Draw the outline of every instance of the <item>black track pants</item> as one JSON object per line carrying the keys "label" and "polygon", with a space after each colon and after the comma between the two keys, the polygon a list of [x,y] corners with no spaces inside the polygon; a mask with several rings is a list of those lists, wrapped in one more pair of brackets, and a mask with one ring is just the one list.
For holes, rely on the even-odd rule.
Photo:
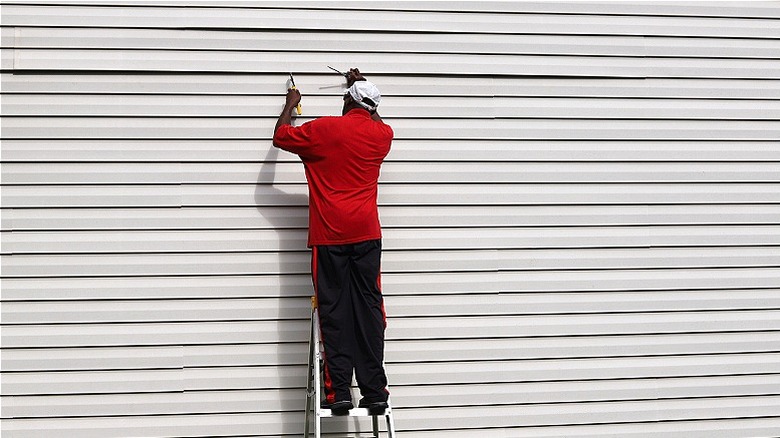
{"label": "black track pants", "polygon": [[326,398],[328,402],[351,400],[350,387],[353,369],[362,395],[367,402],[386,401],[388,397],[386,374],[383,367],[384,353],[384,334],[386,324],[380,278],[381,240],[373,240],[354,244],[342,245],[314,246],[312,256],[312,276],[319,309],[321,336],[325,352],[325,382]]}

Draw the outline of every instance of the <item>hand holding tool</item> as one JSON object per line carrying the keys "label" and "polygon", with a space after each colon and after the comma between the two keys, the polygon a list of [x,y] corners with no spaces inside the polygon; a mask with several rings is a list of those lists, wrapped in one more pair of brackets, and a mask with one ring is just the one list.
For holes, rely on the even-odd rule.
{"label": "hand holding tool", "polygon": [[[296,87],[292,73],[290,73],[291,89],[295,90],[297,88]],[[300,103],[299,103],[296,108],[297,115],[301,115],[302,113],[302,108]]]}
{"label": "hand holding tool", "polygon": [[333,67],[328,65],[327,67],[339,74],[345,77],[347,83],[347,87],[350,87],[354,82],[366,80],[357,68],[353,68],[349,70],[349,71],[345,73],[338,70]]}

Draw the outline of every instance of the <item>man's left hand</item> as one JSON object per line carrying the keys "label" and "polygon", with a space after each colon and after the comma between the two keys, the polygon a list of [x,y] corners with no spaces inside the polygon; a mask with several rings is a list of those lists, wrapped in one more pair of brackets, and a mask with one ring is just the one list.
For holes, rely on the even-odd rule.
{"label": "man's left hand", "polygon": [[347,87],[349,87],[357,81],[365,81],[366,79],[360,72],[358,68],[354,68],[350,69],[347,75]]}

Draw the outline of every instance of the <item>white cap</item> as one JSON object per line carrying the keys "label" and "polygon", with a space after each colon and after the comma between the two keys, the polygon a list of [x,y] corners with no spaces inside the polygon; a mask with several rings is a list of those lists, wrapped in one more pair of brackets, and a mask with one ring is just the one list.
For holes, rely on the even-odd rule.
{"label": "white cap", "polygon": [[356,103],[370,111],[376,110],[381,100],[381,95],[378,88],[371,82],[365,80],[353,82],[353,85],[346,90],[345,95],[349,94]]}

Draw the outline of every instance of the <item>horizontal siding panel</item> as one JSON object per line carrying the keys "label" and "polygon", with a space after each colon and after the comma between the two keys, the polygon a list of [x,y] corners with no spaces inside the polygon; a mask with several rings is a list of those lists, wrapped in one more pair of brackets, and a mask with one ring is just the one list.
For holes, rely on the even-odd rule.
{"label": "horizontal siding panel", "polygon": [[[2,143],[5,162],[24,161],[66,161],[97,162],[106,161],[119,162],[143,160],[148,161],[176,161],[180,162],[201,161],[257,161],[268,155],[269,143],[262,150],[256,141],[185,140],[142,141],[100,140],[6,140]],[[292,160],[292,155],[281,154],[286,160]]]}
{"label": "horizontal siding panel", "polygon": [[[304,228],[308,226],[308,207],[303,204],[299,206],[263,208],[262,214],[254,207],[224,208],[175,208],[89,209],[3,209],[3,229],[19,231],[68,230],[126,230],[161,229],[176,230],[199,229],[273,229]],[[415,212],[409,212],[404,208],[383,209],[382,219],[385,224],[395,216],[398,223],[405,223],[411,221],[417,216]],[[443,222],[450,215],[446,210],[437,215],[435,209],[428,209],[430,216],[440,216]],[[473,220],[477,220],[479,213],[474,209],[471,213],[463,212],[462,216],[472,216]],[[775,213],[772,209],[765,211],[772,218]]]}
{"label": "horizontal siding panel", "polygon": [[[754,101],[735,100],[723,101],[710,100],[652,99],[636,99],[554,98],[510,98],[498,97],[493,99],[496,108],[496,115],[500,117],[539,118],[575,118],[656,119],[717,119],[721,120],[740,119],[776,119],[780,114],[780,102],[766,100]],[[394,106],[392,99],[388,107],[391,114]],[[403,113],[413,113],[408,110]]]}
{"label": "horizontal siding panel", "polygon": [[[708,100],[607,98],[479,97],[442,97],[422,96],[398,97],[384,95],[382,101],[382,114],[389,116],[401,114],[405,117],[490,119],[495,117],[533,119],[537,118],[574,119],[659,119],[780,120],[780,100]],[[13,94],[4,97],[3,106],[5,116],[66,116],[205,117],[250,117],[279,115],[279,96],[197,96],[192,95],[160,96],[107,95],[97,96],[68,94],[56,95]],[[301,103],[305,105],[307,118],[332,115],[340,109],[340,96],[305,96]]]}
{"label": "horizontal siding panel", "polygon": [[690,58],[705,57],[722,58],[726,57],[747,58],[768,58],[777,59],[780,51],[774,41],[768,41],[733,39],[723,39],[659,38],[643,37],[645,55],[651,57],[683,57]]}
{"label": "horizontal siding panel", "polygon": [[313,292],[309,275],[287,275],[285,276],[243,276],[131,278],[83,278],[41,279],[23,278],[17,279],[3,278],[4,300],[40,300],[55,299],[59,300],[104,299],[172,298],[215,297],[227,298],[232,297],[249,297],[310,296]]}
{"label": "horizontal siding panel", "polygon": [[502,291],[531,292],[587,291],[666,290],[697,289],[752,288],[773,288],[778,285],[780,270],[772,269],[754,269],[746,270],[722,268],[683,271],[671,270],[630,270],[613,272],[607,271],[570,271],[509,273],[501,272],[485,274],[480,281],[462,283],[464,278],[457,275],[443,273],[439,274],[383,276],[383,286],[386,293],[393,294],[451,294],[461,292],[475,292],[497,288]]}
{"label": "horizontal siding panel", "polygon": [[[2,382],[4,389],[4,394],[13,395],[35,395],[106,394],[132,392],[183,392],[186,386],[182,368],[174,369],[129,370],[117,371],[108,370],[93,372],[89,371],[71,372],[42,372],[38,371],[14,373],[6,373],[2,375]],[[290,374],[290,370],[295,370],[293,379],[287,378],[289,384],[294,385],[306,379],[306,370],[304,365],[299,367],[279,367],[275,377],[277,381],[281,375]],[[270,367],[254,368],[257,378],[270,378]],[[265,375],[260,376],[259,370],[265,371]]]}
{"label": "horizontal siding panel", "polygon": [[239,300],[168,301],[164,300],[140,301],[83,301],[43,303],[39,302],[12,302],[4,303],[3,315],[5,324],[46,324],[69,323],[119,322],[214,321],[304,319],[310,317],[309,297],[303,298],[282,298]]}
{"label": "horizontal siding panel", "polygon": [[[75,49],[66,51],[46,49],[15,49],[4,53],[4,62],[20,70],[47,70],[112,71],[191,72],[207,73],[224,72],[257,73],[277,73],[281,71],[308,72],[322,72],[324,66],[333,61],[333,53],[312,53],[304,57],[292,52],[219,52],[134,50],[130,51],[92,50]],[[511,58],[498,55],[437,54],[422,55],[407,52],[390,57],[386,54],[368,53],[345,53],[340,55],[341,63],[348,65],[364,65],[365,70],[380,74],[407,74],[480,75],[487,71],[497,75],[517,75],[519,71],[526,75],[599,76],[614,77],[646,77],[650,71],[642,58],[569,56],[553,57],[522,55]],[[719,75],[714,73],[715,62],[703,59],[684,69],[687,74],[673,76],[692,77],[700,76],[719,77],[749,77],[758,73],[761,77],[776,77],[778,70],[776,62],[763,60],[726,60]],[[669,59],[664,64],[669,68],[683,65],[684,61]],[[670,76],[659,72],[650,76]]]}
{"label": "horizontal siding panel", "polygon": [[[553,185],[535,184],[492,184],[489,193],[481,184],[403,184],[379,185],[380,206],[462,206],[475,205],[488,206],[501,205],[536,206],[569,204],[574,205],[719,204],[777,204],[780,199],[778,184],[771,183],[763,184],[734,183],[729,184],[666,184],[557,184]],[[254,184],[248,185],[90,186],[6,186],[3,191],[2,203],[6,208],[117,207],[237,207],[241,206],[270,207],[306,205],[306,185],[280,185],[278,190],[268,190]]]}
{"label": "horizontal siding panel", "polygon": [[[102,116],[185,117],[189,116],[222,117],[250,117],[278,115],[280,111],[279,96],[258,97],[246,96],[133,96],[26,95],[18,94],[5,97],[3,103],[8,115],[37,116],[65,115],[74,116]],[[396,98],[385,95],[382,100],[383,114],[402,114],[419,117],[432,114],[432,110],[441,107],[435,116],[445,118],[489,118],[494,115],[493,107],[501,105],[524,105],[521,101],[495,98],[427,98],[423,103],[414,98]],[[307,117],[334,115],[341,109],[341,97],[331,96],[326,97],[308,96],[305,101]],[[763,105],[771,113],[771,102]],[[284,88],[284,80],[279,80],[280,88]]]}
{"label": "horizontal siding panel", "polygon": [[14,47],[22,49],[72,49],[95,48],[120,50],[125,49],[259,51],[274,51],[282,47],[297,47],[302,52],[365,52],[402,53],[413,47],[425,47],[439,53],[462,53],[510,55],[522,54],[557,55],[685,57],[744,58],[780,58],[780,51],[772,40],[664,38],[647,37],[566,35],[510,35],[487,34],[477,38],[469,34],[422,33],[418,34],[399,33],[363,34],[359,42],[353,41],[348,33],[312,33],[266,32],[260,34],[256,32],[182,31],[158,29],[53,28],[6,28],[7,38],[13,38]]}
{"label": "horizontal siding panel", "polygon": [[[755,413],[755,417],[772,415],[779,398],[775,397],[746,398],[729,399],[699,399],[693,407],[688,401],[635,402],[616,404],[561,405],[500,407],[488,407],[480,409],[452,408],[452,412],[446,412],[442,409],[418,409],[405,412],[405,418],[421,429],[434,428],[442,428],[447,429],[480,425],[487,428],[491,424],[500,424],[511,427],[520,426],[549,425],[548,415],[555,417],[552,424],[579,424],[613,422],[642,422],[646,421],[718,418],[737,418]],[[433,416],[452,415],[447,423],[425,418],[427,412]]]}
{"label": "horizontal siding panel", "polygon": [[450,162],[465,161],[481,162],[486,161],[495,161],[498,156],[503,161],[540,161],[591,162],[608,163],[616,161],[632,162],[655,161],[684,161],[689,162],[712,161],[780,161],[780,152],[774,143],[762,141],[721,141],[715,140],[703,142],[689,141],[622,141],[618,140],[604,141],[549,140],[541,141],[530,140],[520,141],[509,140],[495,141],[476,140],[439,142],[427,140],[394,140],[389,159],[390,163],[397,160],[444,161]]}
{"label": "horizontal siding panel", "polygon": [[[780,136],[780,121],[650,120],[564,120],[532,119],[519,121],[512,119],[460,120],[448,119],[431,126],[421,126],[416,119],[398,119],[390,121],[399,139],[435,139],[440,138],[510,140],[528,139],[569,140],[684,140],[696,138],[704,140],[770,140]],[[15,117],[3,119],[3,135],[10,139],[155,139],[256,139],[268,140],[275,121],[270,119],[232,118],[98,118]]]}
{"label": "horizontal siding panel", "polygon": [[598,336],[590,337],[586,336],[534,339],[492,339],[488,342],[482,340],[390,341],[387,346],[387,360],[394,363],[427,361],[436,362],[475,360],[530,360],[544,358],[577,358],[655,356],[682,354],[713,354],[774,352],[780,334],[748,332],[743,333],[691,334],[657,335],[648,336],[638,335],[624,335],[612,337]]}
{"label": "horizontal siding panel", "polygon": [[777,330],[780,326],[780,322],[776,321],[778,315],[775,311],[743,312],[732,312],[670,313],[635,315],[572,315],[556,316],[546,315],[542,318],[531,316],[488,318],[422,318],[412,321],[405,319],[391,320],[388,327],[388,338],[393,339],[410,339],[491,338],[537,336],[565,336],[652,333],[711,332],[756,330]]}
{"label": "horizontal siding panel", "polygon": [[[727,312],[694,312],[631,314],[540,316],[536,315],[521,316],[424,318],[411,319],[389,318],[387,340],[516,338],[525,337],[682,333],[708,333],[780,330],[778,311],[731,311]],[[279,343],[304,341],[309,336],[309,320],[286,320],[282,321],[250,321],[191,323],[162,323],[8,326],[4,330],[4,343],[7,348],[20,348],[110,346],[200,345],[232,343]]]}
{"label": "horizontal siding panel", "polygon": [[[610,358],[565,359],[436,363],[387,363],[393,387],[416,385],[453,385],[493,383],[570,382],[585,380],[607,381],[643,378],[677,378],[679,390],[686,386],[682,378],[745,375],[763,375],[780,373],[779,361],[775,353],[760,353],[755,354]],[[221,390],[243,390],[255,388],[293,388],[301,390],[306,377],[306,365],[276,367],[214,367],[161,370],[80,371],[76,372],[32,372],[8,373],[3,375],[4,393],[18,395],[70,394],[74,393],[111,394],[129,392],[169,392]]]}
{"label": "horizontal siding panel", "polygon": [[583,35],[592,35],[595,27],[604,34],[633,35],[745,37],[777,37],[780,33],[780,25],[772,19],[758,19],[679,17],[608,16],[590,15],[586,20],[577,15],[536,15],[489,13],[474,14],[386,11],[380,14],[370,10],[317,10],[316,15],[309,10],[258,9],[236,8],[231,9],[138,7],[120,8],[7,5],[4,21],[6,26],[107,27],[149,27],[174,29],[193,28],[288,29],[291,16],[297,29],[301,31],[320,30],[354,30],[371,32],[380,29],[402,32],[461,32],[465,29],[471,32],[510,34],[520,30],[524,33],[554,33]]}
{"label": "horizontal siding panel", "polygon": [[[412,206],[384,206],[380,208],[380,217],[385,230],[422,227],[553,227],[663,225],[707,226],[774,225],[780,222],[780,206],[768,204],[745,205],[720,205],[716,207],[706,205],[588,206],[490,206],[490,215],[486,215],[483,206],[450,207],[446,206],[416,207]],[[181,231],[203,229],[224,230],[262,230],[272,228],[281,233],[288,229],[302,229],[308,225],[307,206],[302,205],[287,207],[263,207],[261,211],[252,207],[178,208],[172,209],[134,208],[100,209],[7,209],[3,211],[3,229],[18,232],[34,231],[165,230]]]}
{"label": "horizontal siding panel", "polygon": [[[407,410],[398,410],[396,416],[413,425],[411,429],[440,429],[494,427],[498,425],[509,427],[545,426],[559,424],[590,424],[702,419],[739,418],[753,412],[758,416],[769,416],[778,406],[778,397],[744,397],[746,398],[706,399],[698,400],[695,408],[687,408],[684,401],[642,401],[618,404],[607,403],[518,406],[501,406],[481,408],[466,407],[456,408],[434,408]],[[251,436],[259,431],[263,435],[278,435],[286,433],[300,433],[303,426],[300,419],[300,411],[281,414],[249,413],[199,416],[127,417],[119,419],[114,418],[20,419],[7,422],[6,429],[11,437],[35,436],[40,428],[52,429],[85,437],[116,437],[168,433],[175,431],[186,436],[201,436],[204,432],[211,436],[231,436],[236,435]],[[336,432],[348,425],[351,430],[356,426],[345,421],[341,424],[334,421],[324,423],[324,432]],[[357,426],[364,431],[371,427],[364,422]]]}
{"label": "horizontal siding panel", "polygon": [[306,247],[306,230],[262,230],[241,232],[222,232],[200,231],[187,233],[168,231],[153,232],[146,234],[137,232],[127,233],[116,232],[102,233],[95,232],[79,233],[22,233],[14,231],[5,238],[4,251],[14,253],[63,253],[108,252],[118,253],[129,252],[217,252],[239,251],[300,250]]}
{"label": "horizontal siding panel", "polygon": [[[767,18],[780,16],[775,4],[762,2],[720,2],[715,5],[702,6],[696,3],[686,4],[663,3],[659,4],[634,3],[598,4],[565,1],[549,2],[521,2],[508,4],[498,1],[482,1],[478,5],[468,1],[455,1],[443,3],[435,1],[416,1],[412,3],[372,5],[372,10],[381,11],[456,12],[469,12],[583,14],[624,15],[723,17],[743,18],[748,17]],[[261,5],[254,5],[242,0],[198,0],[192,5],[202,7],[231,7],[264,9],[277,8],[335,9],[316,0],[308,1],[299,0],[277,1],[266,1]],[[90,5],[133,6],[149,6],[144,0],[125,0],[118,2],[95,1]],[[338,9],[365,10],[365,3],[352,0],[339,3]],[[176,0],[158,1],[153,2],[158,6],[181,6]],[[64,0],[49,0],[47,5],[71,5],[74,3]]]}
{"label": "horizontal siding panel", "polygon": [[[384,249],[394,251],[408,250],[469,249],[547,249],[552,248],[629,247],[740,246],[780,246],[780,226],[755,226],[703,227],[699,225],[687,227],[632,227],[498,228],[476,229],[465,228],[407,229],[384,229]],[[305,249],[307,234],[305,230],[206,231],[100,232],[27,232],[15,231],[5,236],[3,252],[15,254],[142,253],[190,252],[235,252],[280,250],[289,251]],[[426,236],[420,237],[421,230]]]}
{"label": "horizontal siding panel", "polygon": [[[685,355],[767,353],[775,352],[779,336],[777,332],[749,332],[647,335],[591,336],[531,338],[484,339],[390,340],[387,344],[386,361],[393,364],[462,361],[491,361],[633,357],[652,357]],[[4,352],[3,367],[6,372],[58,372],[148,369],[179,369],[183,367],[246,367],[302,365],[306,357],[308,345],[304,342],[283,344],[189,345],[168,347],[150,346],[85,348],[81,347],[14,349]],[[677,388],[683,395],[685,386],[680,384]]]}
{"label": "horizontal siding panel", "polygon": [[4,422],[4,431],[9,438],[39,437],[39,430],[56,431],[61,434],[86,438],[105,438],[133,436],[148,436],[178,434],[185,437],[203,436],[203,432],[210,436],[248,436],[259,433],[263,436],[279,436],[286,431],[294,430],[301,434],[302,425],[292,430],[294,423],[301,423],[302,412],[298,412],[297,421],[293,421],[292,415],[284,422],[281,414],[275,413],[231,414],[196,416],[189,415],[167,416],[104,418],[32,419],[17,419]]}
{"label": "horizontal siding panel", "polygon": [[[73,347],[55,348],[13,349],[4,352],[3,368],[9,372],[94,371],[117,370],[172,369],[182,369],[183,367],[270,366],[303,365],[308,351],[308,344],[304,342],[283,344],[255,344],[223,345],[217,344],[201,346],[197,345],[167,346],[146,346],[86,348]],[[760,344],[765,338],[759,337],[753,341],[754,351],[767,351],[761,349]]]}
{"label": "horizontal siding panel", "polygon": [[466,384],[488,382],[500,383],[511,382],[592,380],[605,379],[656,378],[690,376],[727,376],[741,374],[775,374],[780,367],[780,363],[776,354],[746,354],[744,355],[720,355],[657,357],[561,360],[560,359],[519,361],[467,362],[420,364],[388,364],[388,372],[392,377],[392,385],[405,385],[417,383],[436,384]]}
{"label": "horizontal siding panel", "polygon": [[275,411],[284,410],[292,411],[301,410],[301,400],[300,391],[282,390],[248,390],[243,391],[217,392],[219,391],[201,392],[142,394],[124,394],[117,396],[93,395],[46,397],[16,397],[6,402],[3,408],[9,416],[20,417],[39,418],[49,416],[70,417],[126,415],[148,415],[153,412],[166,415],[179,414],[183,412],[196,414]]}
{"label": "horizontal siding panel", "polygon": [[[473,163],[429,163],[425,164],[388,162],[382,166],[381,181],[385,183],[459,183],[465,181],[484,183],[560,183],[651,182],[776,182],[780,180],[780,163],[669,163],[483,163],[476,167]],[[85,185],[90,184],[216,184],[221,183],[246,184],[255,182],[259,184],[304,184],[306,180],[301,163],[278,163],[269,165],[247,164],[223,164],[216,170],[214,164],[150,163],[94,163],[4,163],[2,167],[5,183],[22,185],[55,184]]]}
{"label": "horizontal siding panel", "polygon": [[[11,417],[39,418],[49,416],[89,416],[148,415],[151,411],[169,415],[186,412],[198,414],[267,411],[299,411],[302,406],[299,390],[268,390],[190,392],[176,393],[62,396],[54,397],[29,396],[4,399],[4,411]],[[776,375],[764,376],[738,376],[731,379],[722,377],[679,380],[625,380],[621,381],[520,383],[500,385],[476,385],[469,387],[469,404],[494,405],[575,402],[615,401],[635,397],[640,399],[671,398],[680,393],[680,386],[698,391],[699,397],[723,393],[739,396],[752,395],[760,396],[777,391],[780,378]],[[407,407],[444,406],[457,406],[463,403],[462,387],[452,385],[426,388],[401,386],[393,389],[394,405]]]}
{"label": "horizontal siding panel", "polygon": [[93,276],[126,276],[227,275],[257,275],[304,274],[309,272],[310,262],[308,257],[302,253],[292,257],[285,257],[283,261],[277,254],[210,254],[201,256],[185,255],[108,255],[92,256],[88,255],[68,256],[27,256],[23,255],[3,256],[4,277],[44,277],[61,276],[70,277]]}
{"label": "horizontal siding panel", "polygon": [[[93,371],[147,369],[182,369],[185,364],[185,350],[191,347],[177,346],[153,347],[85,348],[68,347],[64,348],[7,349],[3,352],[2,365],[3,370],[6,374],[2,377],[4,385],[10,373],[18,372],[81,371]],[[254,352],[254,365],[262,364],[262,346],[242,346],[245,350]],[[307,352],[305,345],[298,349],[304,352],[295,359],[300,360]],[[241,352],[237,351],[233,357],[241,357]],[[4,393],[4,395],[13,396],[15,393]],[[9,398],[6,402],[13,402],[14,398]]]}
{"label": "horizontal siding panel", "polygon": [[[772,59],[654,58],[652,63],[641,57],[611,57],[518,55],[513,57],[499,55],[435,54],[422,55],[406,52],[390,56],[378,53],[343,53],[339,57],[344,65],[365,65],[365,71],[377,74],[480,75],[489,72],[495,75],[540,76],[566,76],[689,78],[740,78],[775,79],[780,77],[780,61]],[[75,49],[66,51],[47,49],[15,49],[3,53],[6,69],[30,70],[131,71],[212,73],[216,72],[273,73],[284,71],[320,73],[323,66],[333,61],[333,54],[313,52],[302,58],[295,52],[228,52],[129,50],[124,51]]]}
{"label": "horizontal siding panel", "polygon": [[2,194],[2,203],[6,208],[33,207],[44,207],[48,208],[65,207],[85,207],[89,206],[98,207],[122,206],[155,207],[179,207],[183,205],[183,196],[179,187],[163,186],[154,187],[148,186],[114,186],[108,190],[104,187],[91,187],[87,186],[73,187],[63,187],[51,186],[41,190],[36,187],[26,186],[6,186]]}
{"label": "horizontal siding panel", "polygon": [[[476,271],[487,272],[503,270],[526,271],[553,270],[669,269],[736,268],[771,268],[780,266],[780,254],[775,247],[715,247],[705,248],[590,249],[495,250],[432,250],[421,252],[388,251],[383,255],[382,270],[388,273],[408,273]],[[25,254],[3,255],[4,277],[23,277],[139,276],[304,274],[309,272],[311,261],[307,251],[281,255],[269,253],[143,254],[31,255]]]}
{"label": "horizontal siding panel", "polygon": [[[590,78],[586,81],[574,78],[539,78],[518,77],[514,78],[495,78],[486,83],[494,87],[494,94],[502,96],[573,97],[629,97],[704,99],[711,98],[760,99],[776,99],[779,86],[775,81],[764,81],[711,78],[657,78],[647,77],[639,79],[625,78],[616,79],[604,78]],[[392,77],[382,77],[383,85],[385,80],[392,81]]]}
{"label": "horizontal siding panel", "polygon": [[453,295],[442,301],[439,297],[429,295],[415,296],[400,296],[392,295],[385,298],[388,311],[391,316],[501,315],[524,314],[640,312],[698,310],[758,309],[780,308],[780,290],[775,289],[757,290],[728,289],[724,290],[690,291],[686,290],[659,291],[605,292],[580,292],[510,293]]}
{"label": "horizontal siding panel", "polygon": [[780,434],[780,428],[777,417],[763,418],[732,419],[720,420],[695,420],[630,424],[569,425],[561,426],[523,427],[511,429],[461,430],[415,431],[416,436],[423,438],[446,437],[450,438],[473,437],[475,433],[484,432],[496,437],[509,438],[567,438],[572,436],[585,437],[612,438],[655,438],[662,436],[672,438],[688,438],[692,437],[705,438],[716,435],[721,438],[741,438],[745,436],[775,436]]}
{"label": "horizontal siding panel", "polygon": [[[388,242],[385,246],[389,250],[424,249],[466,247],[474,248],[489,247],[500,249],[505,248],[550,248],[595,247],[652,246],[657,247],[684,246],[775,245],[780,244],[780,227],[699,227],[643,227],[643,229],[610,227],[598,228],[581,228],[511,229],[492,228],[486,231],[464,230],[426,230],[427,239],[421,239],[412,235],[417,230],[388,230],[386,234]],[[464,234],[471,234],[471,239]]]}
{"label": "horizontal siding panel", "polygon": [[[530,140],[520,141],[453,140],[445,143],[429,140],[395,139],[386,163],[418,161],[475,162],[497,161],[498,156],[505,162],[588,162],[595,163],[660,161],[665,162],[683,161],[690,163],[713,162],[780,161],[780,151],[772,141],[709,141],[705,142],[687,141],[586,141],[568,140],[542,141]],[[254,162],[260,170],[260,163],[283,163],[299,161],[290,154],[271,148],[270,143],[247,140],[78,140],[42,140],[30,139],[26,140],[4,140],[3,145],[4,160],[9,163],[33,161],[60,162],[171,162],[183,163],[200,162],[218,163],[233,162]]]}
{"label": "horizontal siding panel", "polygon": [[[498,77],[436,77],[403,75],[395,76],[372,74],[382,86],[384,96],[443,96],[462,97],[466,96],[541,97],[599,97],[701,99],[780,99],[780,85],[774,81],[763,81],[728,79],[643,78],[639,79],[623,78],[618,79],[592,78],[587,79],[515,77],[510,79]],[[142,74],[104,75],[85,72],[77,75],[52,75],[42,72],[34,75],[1,74],[5,94],[24,93],[71,94],[100,93],[155,96],[153,95],[245,96],[282,95],[288,76],[281,74],[211,75],[202,73],[189,75],[173,74]],[[297,84],[305,96],[337,96],[343,91],[344,81],[337,76],[329,73],[326,66],[316,72],[298,76]]]}
{"label": "horizontal siding panel", "polygon": [[[373,5],[377,10],[485,12],[486,11],[509,13],[547,13],[625,15],[651,15],[730,17],[761,17],[766,18],[780,16],[777,5],[761,2],[721,2],[704,6],[694,3],[668,3],[650,4],[642,2],[636,3],[627,2],[600,4],[567,1],[545,2],[536,1],[509,3],[490,1],[483,1],[476,4],[469,1],[453,1],[444,3],[435,1],[418,1],[410,3]],[[296,7],[301,8],[319,8],[323,6],[320,2],[313,0],[308,1],[296,0],[294,1],[266,1],[263,6],[282,8]],[[203,0],[197,3],[201,6],[247,6],[246,2],[240,1]],[[339,8],[354,9],[363,9],[364,3],[357,1],[344,1],[339,4]],[[140,5],[144,2],[137,0],[124,0],[121,4]],[[177,3],[171,1],[158,1],[154,4],[173,6]]]}
{"label": "horizontal siding panel", "polygon": [[[600,56],[641,56],[645,54],[643,38],[633,37],[605,36],[535,35],[487,35],[477,38],[469,34],[424,33],[420,34],[398,33],[363,33],[359,41],[354,41],[351,33],[343,32],[313,33],[300,32],[296,33],[267,31],[260,34],[256,32],[188,31],[157,29],[74,28],[15,28],[6,30],[14,40],[14,47],[21,49],[102,49],[125,50],[149,49],[158,50],[241,51],[277,51],[281,48],[297,47],[301,53],[316,52],[331,52],[335,53],[356,52],[399,53],[408,52],[411,47],[426,48],[439,53],[514,54],[536,54],[540,55],[565,54]],[[764,46],[767,50],[766,54],[779,54],[771,48],[771,41],[755,44],[742,44],[743,51],[739,57],[746,56],[744,50],[758,51]]]}
{"label": "horizontal siding panel", "polygon": [[[535,293],[595,291],[660,291],[745,289],[749,288],[776,289],[780,284],[780,269],[773,268],[751,269],[717,269],[677,270],[558,271],[428,273],[420,274],[383,274],[383,288],[386,295],[407,295],[414,294],[436,296],[464,293],[473,294],[507,292],[522,292]],[[4,298],[8,300],[34,300],[183,298],[308,296],[312,295],[311,280],[308,274],[290,275],[280,276],[195,276],[118,278],[114,277],[92,278],[4,278]]]}
{"label": "horizontal siding panel", "polygon": [[[273,94],[278,95],[283,94],[288,76],[280,74],[224,75],[131,74],[118,76],[85,73],[65,76],[42,73],[31,76],[1,74],[5,92],[10,95],[14,93],[43,93],[52,94],[99,93],[137,95],[141,94],[152,95],[160,94],[177,95],[219,95],[223,96],[240,95],[248,96]],[[464,77],[440,78],[397,76],[385,76],[381,78],[383,94],[388,95],[484,96],[494,96],[494,78],[476,78]],[[321,71],[298,76],[298,84],[307,96],[338,96],[345,88],[345,81],[324,67]],[[735,84],[731,81],[716,81],[718,85],[749,98],[771,92],[771,88],[762,91],[751,86],[750,80]],[[631,89],[641,92],[647,87],[644,81],[638,80]],[[606,82],[602,89],[614,89],[623,82]],[[501,87],[506,90],[514,83],[507,80]],[[717,92],[718,87],[712,86],[709,92]],[[535,87],[526,87],[529,93]],[[539,81],[525,79],[535,83]],[[548,88],[554,84],[547,83]]]}
{"label": "horizontal siding panel", "polygon": [[[455,295],[448,297],[446,302],[435,296],[387,296],[385,301],[389,316],[393,317],[522,315],[551,314],[585,314],[627,312],[648,312],[747,309],[780,309],[779,289],[757,290],[741,290],[729,289],[721,291],[624,292],[536,294],[506,293]],[[142,300],[122,301],[110,300],[100,301],[4,302],[3,318],[5,324],[38,324],[116,322],[215,321],[304,319],[309,317],[309,296],[286,296],[278,298],[188,300]]]}
{"label": "horizontal siding panel", "polygon": [[[118,415],[146,415],[157,412],[168,415],[186,412],[196,414],[277,411],[281,410],[292,411],[300,411],[302,407],[300,391],[282,390],[247,390],[249,391],[212,392],[153,394],[124,394],[120,396],[87,396],[46,398],[42,397],[32,397],[18,398],[12,402],[17,406],[5,407],[13,416],[34,417],[46,416],[35,413],[41,408],[49,408],[51,416],[95,416]],[[37,400],[43,404],[39,406],[27,405]]]}
{"label": "horizontal siding panel", "polygon": [[4,330],[4,344],[5,348],[34,347],[95,346],[192,345],[202,345],[228,343],[270,343],[303,341],[309,337],[309,321],[289,321],[268,321],[209,323],[137,324],[116,324],[31,326],[27,327],[11,326]]}

